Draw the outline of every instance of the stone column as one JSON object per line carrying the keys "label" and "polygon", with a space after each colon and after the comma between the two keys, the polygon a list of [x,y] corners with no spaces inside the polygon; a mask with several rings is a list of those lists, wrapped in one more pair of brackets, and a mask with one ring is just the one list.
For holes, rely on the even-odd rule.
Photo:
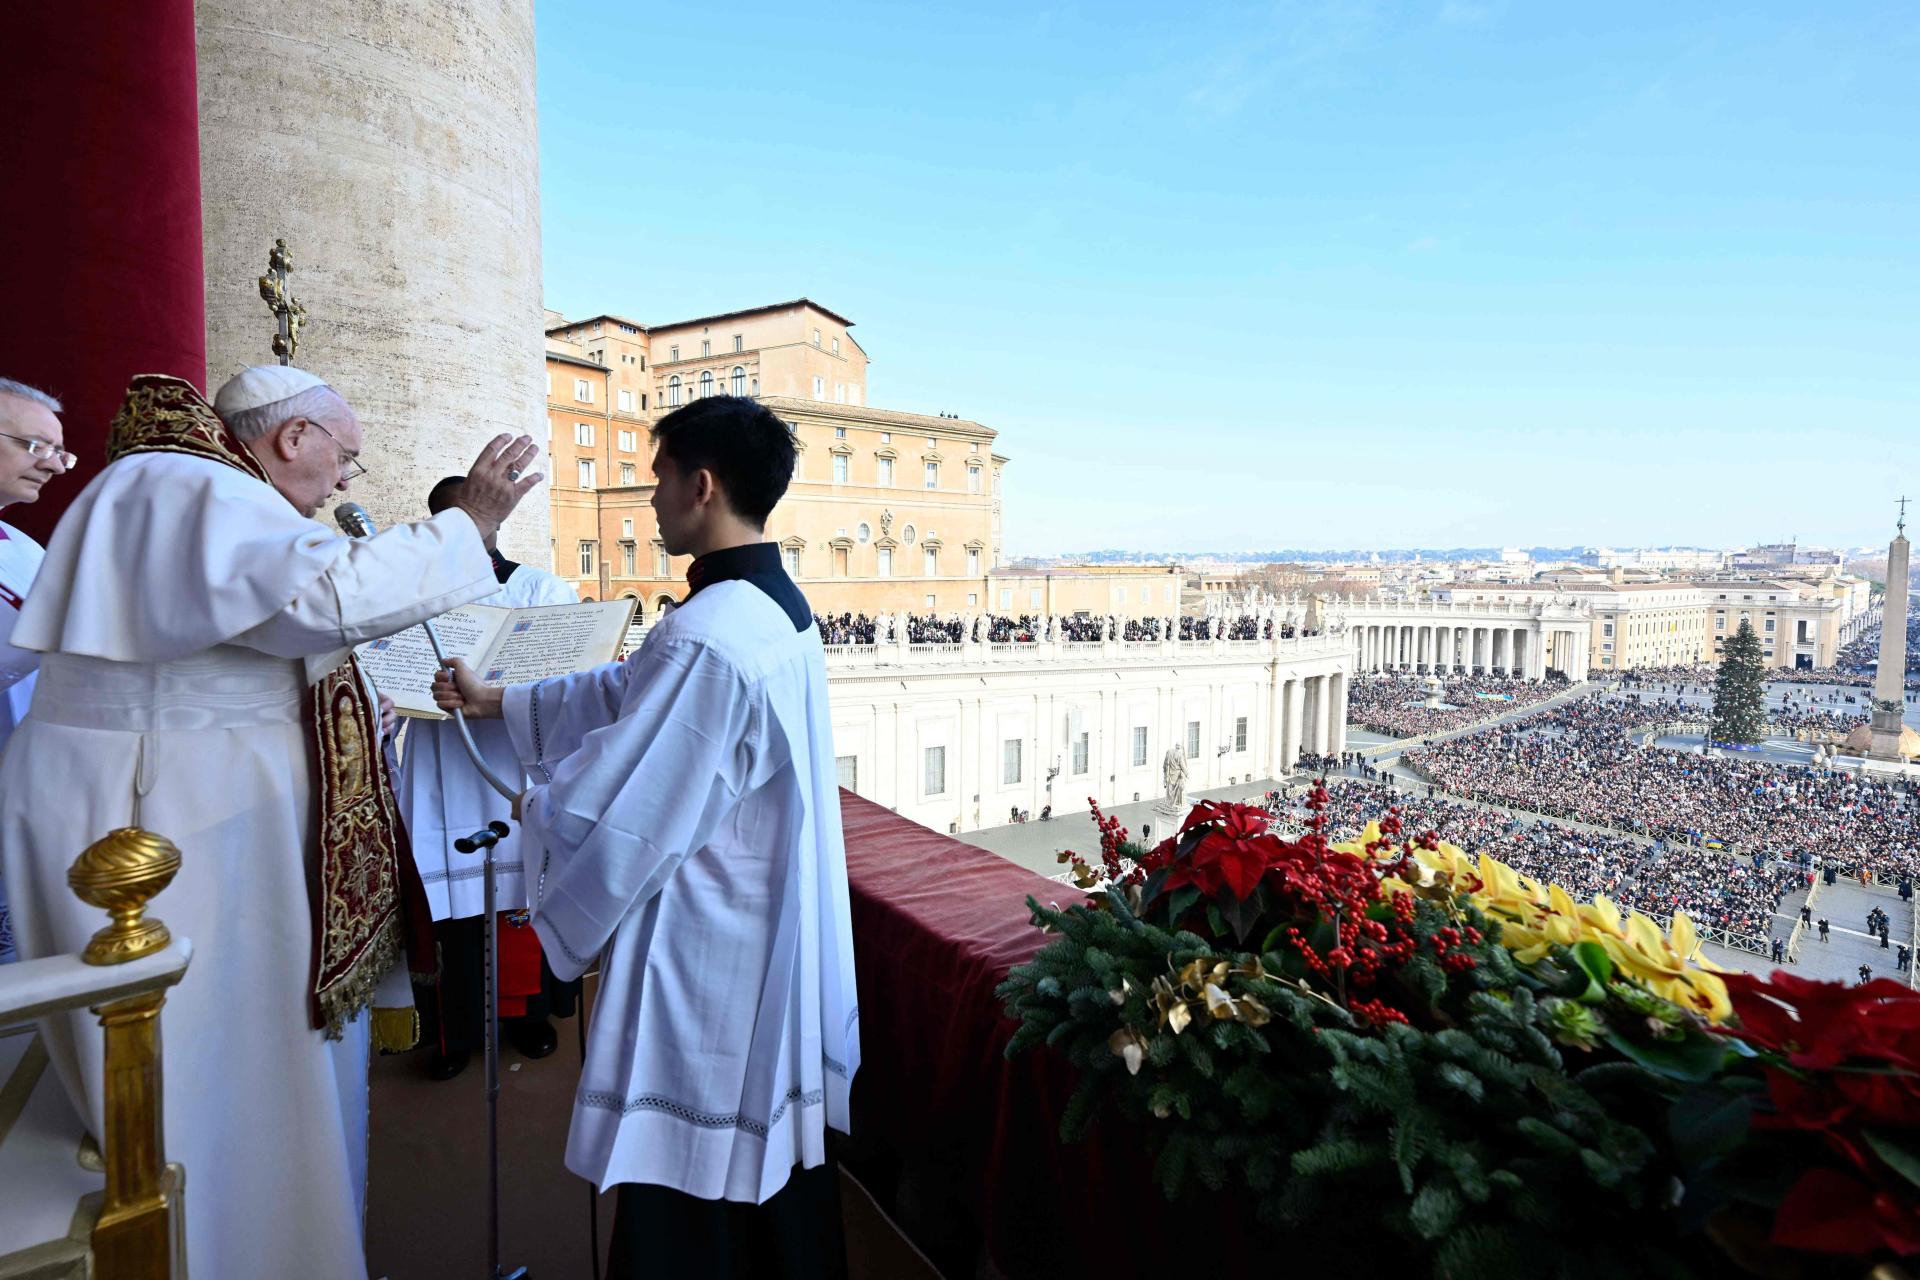
{"label": "stone column", "polygon": [[1302,750],[1304,683],[1300,678],[1285,681],[1285,718],[1283,758],[1283,769],[1291,770],[1296,765]]}
{"label": "stone column", "polygon": [[1347,693],[1346,684],[1347,678],[1344,673],[1336,673],[1329,677],[1328,718],[1329,734],[1329,753],[1337,756],[1346,750],[1346,703]]}
{"label": "stone column", "polygon": [[1304,714],[1304,729],[1303,750],[1313,754],[1323,754],[1325,750],[1324,723],[1324,691],[1322,677],[1315,676],[1305,679],[1306,696]]}
{"label": "stone column", "polygon": [[[216,386],[242,365],[270,363],[271,324],[256,285],[275,237],[287,238],[296,262],[291,288],[309,314],[294,362],[329,380],[367,425],[364,461],[371,474],[352,489],[382,526],[425,515],[425,491],[443,475],[464,472],[485,442],[501,431],[547,436],[532,0],[479,0],[457,5],[368,5],[356,0],[320,0],[277,6],[253,0],[198,0],[197,11],[208,378]],[[548,485],[524,501],[501,535],[502,553],[541,568],[551,567]]]}

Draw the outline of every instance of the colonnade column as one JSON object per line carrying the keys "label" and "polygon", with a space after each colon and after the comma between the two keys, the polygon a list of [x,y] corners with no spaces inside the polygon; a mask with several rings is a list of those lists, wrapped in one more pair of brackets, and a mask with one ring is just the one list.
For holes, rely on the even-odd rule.
{"label": "colonnade column", "polygon": [[1283,736],[1283,769],[1290,770],[1297,764],[1301,751],[1304,691],[1302,679],[1295,678],[1285,681],[1285,726]]}
{"label": "colonnade column", "polygon": [[1329,740],[1328,753],[1337,757],[1344,752],[1346,741],[1346,674],[1336,673],[1327,677],[1329,693],[1328,700],[1328,734]]}

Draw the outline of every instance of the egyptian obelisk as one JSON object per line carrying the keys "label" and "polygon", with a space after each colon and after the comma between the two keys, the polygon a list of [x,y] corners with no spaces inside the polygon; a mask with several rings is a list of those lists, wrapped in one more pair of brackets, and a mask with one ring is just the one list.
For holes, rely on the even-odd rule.
{"label": "egyptian obelisk", "polygon": [[1904,536],[1904,499],[1902,515],[1889,550],[1880,646],[1870,723],[1871,731],[1870,760],[1897,762],[1902,759],[1899,749],[1903,721],[1908,599],[1909,540]]}

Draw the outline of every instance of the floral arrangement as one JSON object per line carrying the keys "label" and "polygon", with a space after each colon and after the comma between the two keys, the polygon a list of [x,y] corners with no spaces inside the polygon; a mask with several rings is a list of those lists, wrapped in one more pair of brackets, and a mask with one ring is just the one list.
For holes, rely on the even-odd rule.
{"label": "floral arrangement", "polygon": [[[1062,854],[1089,901],[1059,910],[1028,904],[1053,941],[999,989],[1018,1026],[1009,1056],[1048,1045],[1080,1069],[1060,1130],[1070,1141],[1109,1111],[1142,1125],[1169,1198],[1237,1196],[1285,1249],[1309,1257],[1346,1257],[1361,1274],[1650,1276],[1726,1273],[1728,1257],[1765,1270],[1777,1256],[1886,1259],[1920,1252],[1920,998],[1886,981],[1858,989],[1720,973],[1700,960],[1692,923],[1677,913],[1666,929],[1601,897],[1585,905],[1490,858],[1475,859],[1431,834],[1408,838],[1392,814],[1351,843],[1324,838],[1325,790],[1312,789],[1306,834],[1285,839],[1255,807],[1200,802],[1173,836],[1147,849],[1096,807],[1101,865]],[[1604,1250],[1568,1250],[1575,1239],[1605,1240]]]}

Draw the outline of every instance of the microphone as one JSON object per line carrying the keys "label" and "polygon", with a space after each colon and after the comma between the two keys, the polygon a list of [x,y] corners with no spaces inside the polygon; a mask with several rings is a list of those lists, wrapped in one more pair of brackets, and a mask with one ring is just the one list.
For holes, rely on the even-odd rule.
{"label": "microphone", "polygon": [[336,506],[333,513],[337,524],[348,536],[356,538],[373,536],[377,531],[377,525],[361,503],[345,502]]}

